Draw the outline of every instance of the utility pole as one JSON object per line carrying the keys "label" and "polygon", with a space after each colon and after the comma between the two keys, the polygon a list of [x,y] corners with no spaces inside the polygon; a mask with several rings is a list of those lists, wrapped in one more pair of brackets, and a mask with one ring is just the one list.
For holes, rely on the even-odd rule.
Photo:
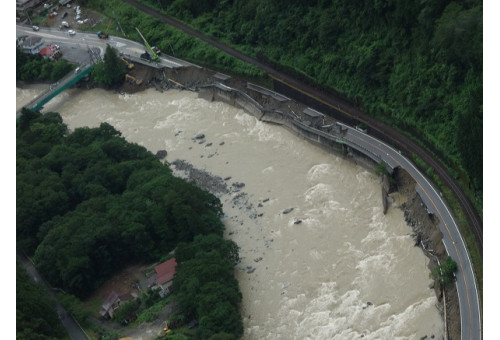
{"label": "utility pole", "polygon": [[114,11],[112,12],[115,17],[115,19],[117,22],[120,29],[125,37],[127,37],[126,33],[124,31],[121,26],[121,24],[120,24],[118,19]]}
{"label": "utility pole", "polygon": [[28,19],[30,23],[30,25],[34,25],[33,24],[29,15],[28,10],[24,10],[24,12],[28,18]]}

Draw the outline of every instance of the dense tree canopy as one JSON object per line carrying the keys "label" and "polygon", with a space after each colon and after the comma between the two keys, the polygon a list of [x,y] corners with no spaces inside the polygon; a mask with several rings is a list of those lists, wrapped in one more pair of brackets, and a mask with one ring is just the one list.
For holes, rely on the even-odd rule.
{"label": "dense tree canopy", "polygon": [[108,44],[105,51],[104,57],[104,61],[99,63],[95,65],[92,71],[92,76],[94,80],[99,83],[109,86],[123,83],[126,71],[116,49],[112,47]]}
{"label": "dense tree canopy", "polygon": [[[238,247],[234,242],[223,239],[222,204],[216,197],[173,175],[171,171],[144,148],[127,142],[110,124],[103,123],[97,128],[78,128],[70,133],[57,113],[39,114],[24,109],[17,126],[17,246],[29,254],[34,254],[34,260],[38,269],[51,284],[79,297],[87,296],[105,280],[129,262],[154,261],[176,248],[177,274],[174,280],[175,294],[183,315],[198,318],[197,338],[237,339],[242,335],[243,329],[239,306],[241,295],[234,273],[234,266],[239,260]],[[33,325],[21,331],[28,337],[35,331],[45,332],[55,321],[51,319],[39,320],[36,312],[32,317]],[[34,298],[35,290],[26,288],[25,279],[20,280],[18,275],[18,303],[20,297]],[[76,297],[66,294],[63,299],[68,308],[81,317]],[[138,307],[138,301],[117,313],[119,320]],[[18,325],[30,322],[23,309],[18,315]],[[26,306],[35,306],[32,301]],[[29,290],[26,294],[19,290]]]}
{"label": "dense tree canopy", "polygon": [[55,301],[51,300],[41,286],[33,282],[24,269],[18,263],[16,266],[16,338],[26,340],[59,339],[65,337],[66,333],[54,309]]}
{"label": "dense tree canopy", "polygon": [[225,240],[220,236],[215,234],[197,235],[192,243],[180,243],[176,252],[176,257],[178,264],[176,269],[177,273],[174,280],[174,290],[182,312],[199,320],[199,326],[197,332],[199,338],[206,339],[218,335],[227,334],[229,339],[238,339],[243,333],[243,327],[241,317],[238,311],[238,307],[242,297],[238,287],[238,283],[234,277],[234,265],[239,261],[238,248],[236,244],[229,240]]}
{"label": "dense tree canopy", "polygon": [[43,275],[54,285],[81,297],[90,293],[119,268],[131,261],[151,261],[159,258],[176,247],[178,242],[191,242],[197,234],[211,234],[222,235],[222,205],[216,197],[172,175],[171,170],[160,162],[146,149],[136,144],[129,143],[109,124],[103,123],[97,128],[79,128],[70,134],[57,113],[48,113],[43,115],[25,110],[18,123],[17,154],[17,245],[30,254],[34,254],[35,263]]}

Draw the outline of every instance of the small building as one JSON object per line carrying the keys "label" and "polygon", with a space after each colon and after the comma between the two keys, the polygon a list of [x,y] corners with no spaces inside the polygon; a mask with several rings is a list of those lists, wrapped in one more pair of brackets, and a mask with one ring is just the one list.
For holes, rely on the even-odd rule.
{"label": "small building", "polygon": [[217,79],[217,81],[222,83],[225,84],[230,78],[231,80],[231,76],[227,75],[218,72],[212,76],[216,79]]}
{"label": "small building", "polygon": [[53,59],[55,60],[59,59],[62,55],[57,45],[51,44],[50,45],[45,47],[41,49],[39,53],[42,57],[47,58]]}
{"label": "small building", "polygon": [[303,112],[306,118],[307,125],[309,125],[313,127],[318,127],[324,125],[324,121],[325,115],[311,108],[307,108],[303,110]]}
{"label": "small building", "polygon": [[168,295],[171,291],[172,286],[174,277],[176,273],[175,269],[177,264],[175,258],[172,258],[154,267],[156,274],[156,289],[160,289],[159,293],[161,297]]}
{"label": "small building", "polygon": [[19,42],[19,46],[22,52],[32,54],[37,54],[42,50],[43,46],[43,42],[41,37],[28,36],[26,38]]}
{"label": "small building", "polygon": [[34,7],[41,3],[41,0],[16,0],[16,11],[24,11],[26,10]]}
{"label": "small building", "polygon": [[112,291],[106,300],[102,305],[102,307],[100,313],[101,316],[106,319],[110,319],[114,316],[114,312],[119,306],[121,301],[119,297],[116,292]]}
{"label": "small building", "polygon": [[47,47],[42,48],[39,53],[42,57],[47,58],[52,58],[54,54],[54,52],[49,46],[45,46]]}

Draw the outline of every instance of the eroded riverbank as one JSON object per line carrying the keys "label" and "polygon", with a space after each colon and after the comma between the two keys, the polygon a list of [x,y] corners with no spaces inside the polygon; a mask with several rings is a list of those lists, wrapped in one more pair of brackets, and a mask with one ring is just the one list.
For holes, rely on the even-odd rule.
{"label": "eroded riverbank", "polygon": [[[129,140],[145,146],[154,153],[164,149],[168,152],[167,161],[184,160],[196,168],[220,177],[231,187],[236,183],[244,183],[239,192],[228,193],[221,196],[226,216],[226,235],[240,244],[242,261],[236,272],[244,296],[242,307],[246,339],[358,338],[363,335],[368,338],[392,338],[417,339],[426,335],[441,338],[443,330],[441,316],[435,306],[437,301],[435,294],[429,287],[428,260],[415,246],[401,210],[390,207],[386,216],[382,212],[379,180],[374,174],[342,157],[317,148],[285,130],[262,123],[242,111],[220,103],[198,99],[194,93],[169,91],[162,94],[151,90],[132,95],[121,95],[100,90],[82,91],[70,90],[49,104],[46,109],[59,112],[71,129],[81,126],[97,126],[102,120],[112,124]],[[204,141],[193,139],[199,133],[206,135]]]}

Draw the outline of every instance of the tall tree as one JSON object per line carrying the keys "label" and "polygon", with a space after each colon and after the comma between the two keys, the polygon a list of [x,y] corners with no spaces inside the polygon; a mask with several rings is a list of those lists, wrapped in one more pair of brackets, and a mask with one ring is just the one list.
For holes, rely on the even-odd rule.
{"label": "tall tree", "polygon": [[105,53],[103,62],[96,65],[94,67],[92,74],[94,81],[104,84],[108,86],[120,84],[123,80],[126,72],[122,62],[119,57],[116,50],[108,44]]}

